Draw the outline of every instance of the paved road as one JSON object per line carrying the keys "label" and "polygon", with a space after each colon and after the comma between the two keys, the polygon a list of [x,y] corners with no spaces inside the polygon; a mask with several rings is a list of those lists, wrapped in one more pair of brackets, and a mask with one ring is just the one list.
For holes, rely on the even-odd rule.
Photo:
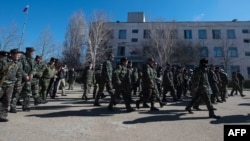
{"label": "paved road", "polygon": [[[0,123],[0,141],[118,141],[191,141],[223,141],[223,128],[225,124],[250,124],[250,112],[249,108],[250,104],[250,92],[245,91],[246,97],[235,96],[227,98],[227,102],[221,103],[214,105],[217,109],[216,114],[222,116],[222,118],[217,120],[208,118],[208,112],[206,109],[205,105],[201,105],[202,111],[194,111],[194,114],[189,114],[184,110],[186,105],[190,99],[185,99],[185,101],[177,103],[170,102],[158,112],[151,112],[148,108],[143,108],[131,113],[126,113],[123,103],[116,105],[114,113],[107,110],[109,99],[109,96],[101,100],[102,107],[93,107],[93,99],[86,101],[81,100],[82,91],[79,85],[77,85],[74,91],[66,91],[67,95],[62,97],[59,92],[57,99],[52,100],[50,98],[48,103],[37,106],[32,106],[32,110],[29,112],[22,112],[19,106],[17,114],[10,113],[8,117],[10,121],[6,123]],[[135,108],[135,103],[131,105]],[[160,107],[157,103],[156,106]]]}

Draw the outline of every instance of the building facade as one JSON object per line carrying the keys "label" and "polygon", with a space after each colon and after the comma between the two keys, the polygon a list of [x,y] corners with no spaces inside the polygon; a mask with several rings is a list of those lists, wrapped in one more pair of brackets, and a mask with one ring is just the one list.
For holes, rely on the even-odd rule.
{"label": "building facade", "polygon": [[[113,49],[113,53],[116,57],[116,61],[118,62],[119,58],[126,56],[129,59],[133,61],[135,65],[146,62],[142,52],[144,44],[149,39],[148,34],[152,27],[158,26],[161,24],[164,30],[171,26],[171,31],[175,31],[175,39],[178,40],[190,42],[200,45],[200,53],[196,54],[202,58],[207,58],[211,64],[222,67],[231,77],[231,73],[235,71],[240,71],[246,78],[250,78],[250,65],[249,61],[250,57],[250,21],[239,21],[235,20],[231,21],[200,22],[146,22],[144,16],[143,12],[136,12],[133,16],[133,12],[128,14],[128,22],[120,22],[108,23],[112,29],[113,37],[110,42]],[[190,62],[189,66],[196,66],[198,62]]]}

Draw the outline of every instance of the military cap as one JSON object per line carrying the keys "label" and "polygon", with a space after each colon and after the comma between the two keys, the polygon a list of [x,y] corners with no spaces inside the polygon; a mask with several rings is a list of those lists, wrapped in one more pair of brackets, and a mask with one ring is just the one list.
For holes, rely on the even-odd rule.
{"label": "military cap", "polygon": [[8,56],[8,52],[6,51],[0,51],[0,55],[3,56]]}
{"label": "military cap", "polygon": [[203,58],[201,59],[200,60],[200,64],[204,64],[203,63],[207,64],[208,62],[208,60],[204,58]]}
{"label": "military cap", "polygon": [[124,62],[128,60],[126,57],[122,57],[120,60],[120,63]]}
{"label": "military cap", "polygon": [[35,60],[40,59],[42,59],[42,56],[37,55],[35,58]]}
{"label": "military cap", "polygon": [[26,51],[34,51],[36,50],[32,47],[28,47],[27,46]]}
{"label": "military cap", "polygon": [[11,49],[10,52],[11,54],[18,53],[22,53],[21,50],[20,52],[18,48],[14,48],[16,49]]}
{"label": "military cap", "polygon": [[154,62],[154,59],[152,58],[148,58],[148,62]]}
{"label": "military cap", "polygon": [[52,57],[51,56],[50,62],[56,62],[56,58]]}
{"label": "military cap", "polygon": [[114,55],[113,54],[109,54],[108,57],[110,57],[114,58]]}

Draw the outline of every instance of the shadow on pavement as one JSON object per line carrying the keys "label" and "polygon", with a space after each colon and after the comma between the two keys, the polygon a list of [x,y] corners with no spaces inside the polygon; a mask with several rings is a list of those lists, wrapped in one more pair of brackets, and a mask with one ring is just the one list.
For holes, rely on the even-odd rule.
{"label": "shadow on pavement", "polygon": [[249,125],[250,121],[250,114],[246,115],[237,115],[223,116],[221,119],[214,121],[209,122],[212,124],[228,124],[243,123],[248,123]]}
{"label": "shadow on pavement", "polygon": [[76,111],[69,110],[67,111],[63,111],[55,112],[44,114],[37,114],[27,115],[27,117],[33,117],[48,118],[67,117],[70,116],[111,116],[115,114],[125,114],[127,113],[125,109],[126,108],[117,108],[119,107],[114,108],[114,111],[108,111],[107,107],[102,107],[100,108],[87,109]]}

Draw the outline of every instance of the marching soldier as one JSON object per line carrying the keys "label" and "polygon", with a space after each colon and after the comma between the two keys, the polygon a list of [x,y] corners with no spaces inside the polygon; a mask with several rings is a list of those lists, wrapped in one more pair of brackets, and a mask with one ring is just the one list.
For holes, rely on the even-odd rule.
{"label": "marching soldier", "polygon": [[204,101],[206,105],[208,110],[209,110],[209,118],[213,118],[217,119],[221,117],[214,114],[214,109],[210,99],[210,95],[208,92],[209,86],[210,88],[208,79],[207,68],[208,60],[207,60],[204,58],[200,60],[200,66],[195,69],[193,74],[192,77],[192,92],[194,95],[192,99],[188,105],[186,106],[185,110],[189,112],[191,114],[193,113],[191,109],[191,108],[195,103],[200,98]]}
{"label": "marching soldier", "polygon": [[94,75],[93,66],[92,62],[88,62],[88,66],[84,69],[83,74],[83,79],[84,91],[82,97],[82,99],[87,101],[88,100],[87,93],[91,92],[90,91],[90,89],[94,81]]}
{"label": "marching soldier", "polygon": [[68,89],[69,90],[73,90],[74,89],[74,85],[76,78],[77,75],[76,72],[73,67],[68,71],[68,81],[67,79],[68,83],[68,86],[69,84]]}
{"label": "marching soldier", "polygon": [[98,92],[95,98],[94,106],[102,106],[99,103],[99,98],[100,98],[102,93],[103,93],[105,87],[106,85],[107,90],[111,97],[111,99],[114,95],[112,94],[114,94],[112,86],[112,76],[113,72],[112,61],[114,57],[111,53],[109,56],[108,54],[108,59],[103,63],[102,72],[102,74],[101,83],[100,83]]}
{"label": "marching soldier", "polygon": [[[129,99],[131,99],[130,95],[131,91],[131,79],[130,72],[129,68],[127,68],[128,61],[126,57],[124,57],[120,59],[120,64],[118,68],[114,71],[114,79],[116,80],[112,80],[116,83],[116,88],[120,90],[119,93],[115,93],[118,94],[122,94],[123,100],[124,98],[125,105],[127,112],[131,112],[135,110],[135,109],[132,108],[130,104],[131,100]],[[109,112],[110,111],[113,111],[113,105],[115,104],[115,100],[116,96],[112,96],[114,97],[111,97],[110,103],[108,107]]]}
{"label": "marching soldier", "polygon": [[8,108],[10,104],[11,98],[13,91],[16,87],[16,86],[21,85],[22,71],[22,69],[18,61],[19,60],[21,56],[21,52],[17,49],[12,49],[11,51],[10,49],[11,56],[8,58],[4,59],[0,59],[0,72],[1,76],[0,83],[0,122],[7,122],[8,120],[7,118]]}
{"label": "marching soldier", "polygon": [[[102,78],[101,74],[102,70],[102,64],[99,64],[99,66],[95,71],[94,76],[95,74],[94,88],[93,93],[93,97],[95,100],[97,89],[100,85],[101,81],[101,76]],[[103,93],[102,95],[104,95]]]}

